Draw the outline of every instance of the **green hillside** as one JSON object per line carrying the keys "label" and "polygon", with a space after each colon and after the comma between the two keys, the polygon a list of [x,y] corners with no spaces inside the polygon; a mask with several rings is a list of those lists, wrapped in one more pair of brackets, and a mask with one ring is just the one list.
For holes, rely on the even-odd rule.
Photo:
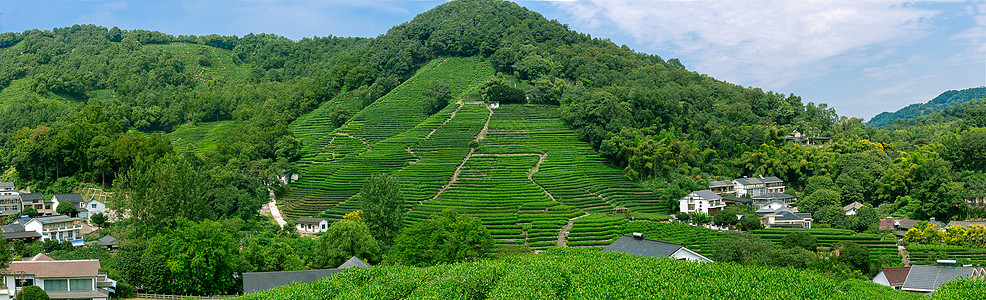
{"label": "green hillside", "polygon": [[986,98],[986,87],[979,87],[960,90],[950,90],[943,93],[926,103],[918,103],[909,105],[894,112],[884,112],[877,115],[870,119],[866,124],[877,127],[881,127],[889,125],[896,120],[911,119],[930,114],[936,111],[955,105],[964,103],[974,99]]}
{"label": "green hillside", "polygon": [[840,283],[814,272],[780,268],[746,267],[734,264],[700,264],[668,259],[659,259],[582,249],[554,249],[538,255],[438,266],[423,269],[398,266],[380,266],[362,269],[351,269],[310,284],[299,283],[242,296],[235,299],[521,299],[974,299],[986,296],[986,283],[982,280],[959,280],[946,285],[934,295],[929,297],[903,292],[869,282],[852,280]]}

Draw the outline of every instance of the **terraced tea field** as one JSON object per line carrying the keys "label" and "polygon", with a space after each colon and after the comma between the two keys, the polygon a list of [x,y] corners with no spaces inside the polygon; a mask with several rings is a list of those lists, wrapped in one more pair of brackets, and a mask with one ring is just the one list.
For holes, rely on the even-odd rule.
{"label": "terraced tea field", "polygon": [[880,256],[889,256],[896,261],[901,261],[902,257],[899,254],[895,239],[889,238],[885,238],[876,234],[856,233],[852,230],[834,229],[778,229],[765,229],[750,231],[759,237],[779,244],[780,240],[785,236],[790,233],[798,231],[806,231],[814,236],[818,241],[818,245],[822,247],[830,247],[834,244],[841,241],[852,241],[869,250],[870,259],[874,261],[878,260]]}
{"label": "terraced tea field", "polygon": [[930,245],[912,244],[907,247],[909,258],[912,264],[934,264],[936,260],[944,259],[947,260],[958,260],[963,264],[970,264],[986,266],[986,249],[980,248],[970,248],[962,246],[946,245]]}

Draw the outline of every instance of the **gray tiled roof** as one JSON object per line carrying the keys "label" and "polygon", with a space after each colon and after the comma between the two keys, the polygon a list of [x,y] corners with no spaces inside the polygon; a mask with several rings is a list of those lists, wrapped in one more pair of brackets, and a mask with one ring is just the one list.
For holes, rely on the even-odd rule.
{"label": "gray tiled roof", "polygon": [[325,221],[326,220],[320,218],[304,217],[300,217],[296,222],[296,224],[318,224],[323,221]]}
{"label": "gray tiled roof", "polygon": [[13,182],[0,182],[0,189],[11,189],[15,188],[15,186]]}
{"label": "gray tiled roof", "polygon": [[783,183],[783,180],[782,180],[777,177],[772,176],[770,177],[765,177],[762,179],[760,180],[764,183]]}
{"label": "gray tiled roof", "polygon": [[759,199],[778,200],[784,200],[794,198],[793,196],[787,194],[781,193],[764,193],[766,194],[761,194],[756,196],[752,196],[753,199]]}
{"label": "gray tiled roof", "polygon": [[60,202],[83,202],[85,201],[81,194],[75,193],[72,193],[68,194],[57,194],[52,197],[57,199]]}
{"label": "gray tiled roof", "polygon": [[2,233],[3,237],[6,239],[14,239],[35,238],[40,238],[41,236],[38,232],[34,231],[19,231],[17,232],[6,232]]}
{"label": "gray tiled roof", "polygon": [[287,271],[275,272],[255,272],[243,273],[243,293],[247,294],[265,290],[289,284],[293,282],[300,281],[307,283],[315,282],[322,278],[344,271],[343,269],[322,269],[318,270]]}
{"label": "gray tiled roof", "polygon": [[709,190],[699,190],[701,191],[696,191],[692,192],[692,193],[697,195],[702,198],[708,200],[718,200],[722,199],[722,197]]}
{"label": "gray tiled roof", "polygon": [[117,239],[111,235],[108,235],[95,241],[85,242],[86,245],[91,245],[96,244],[104,246],[112,246],[116,245],[117,241]]}
{"label": "gray tiled roof", "polygon": [[946,267],[919,265],[913,265],[908,273],[907,277],[901,289],[905,290],[927,292],[936,290],[938,286],[945,282],[961,276],[967,276],[971,275],[975,272],[975,268],[959,267]]}
{"label": "gray tiled roof", "polygon": [[763,183],[760,179],[754,178],[738,178],[733,181],[735,181],[743,185],[745,185],[763,184]]}
{"label": "gray tiled roof", "polygon": [[53,215],[49,216],[40,216],[34,219],[42,223],[42,224],[53,223],[72,221],[76,220],[74,219],[64,215]]}
{"label": "gray tiled roof", "polygon": [[722,196],[722,199],[730,201],[740,202],[743,203],[748,203],[753,201],[750,199],[738,197],[726,196]]}
{"label": "gray tiled roof", "polygon": [[337,268],[340,269],[346,269],[351,267],[362,268],[366,268],[372,266],[370,265],[364,261],[354,256],[348,260]]}
{"label": "gray tiled roof", "polygon": [[618,252],[630,254],[634,254],[651,257],[669,257],[684,246],[680,244],[644,238],[636,238],[632,236],[623,236],[601,251],[606,252]]}
{"label": "gray tiled roof", "polygon": [[711,181],[709,184],[710,189],[711,188],[716,187],[722,187],[733,186],[733,183],[730,181]]}
{"label": "gray tiled roof", "polygon": [[43,194],[41,193],[25,193],[19,195],[22,201],[32,201],[43,200],[44,198]]}
{"label": "gray tiled roof", "polygon": [[7,233],[25,231],[25,229],[21,224],[17,223],[12,223],[12,224],[0,226],[0,230],[1,230],[5,233]]}

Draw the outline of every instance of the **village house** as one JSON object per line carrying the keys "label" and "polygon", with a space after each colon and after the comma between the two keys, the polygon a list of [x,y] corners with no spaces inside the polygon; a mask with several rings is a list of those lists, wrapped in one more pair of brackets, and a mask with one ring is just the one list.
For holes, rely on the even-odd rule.
{"label": "village house", "polygon": [[16,215],[20,214],[22,206],[20,198],[18,195],[0,195],[0,216]]}
{"label": "village house", "polygon": [[730,181],[726,180],[720,181],[711,181],[708,186],[710,190],[718,195],[729,194],[733,194],[737,196],[741,196],[748,195],[752,197],[767,194],[780,194],[787,191],[786,187],[780,178],[771,176],[767,178],[761,175],[754,178],[746,177],[734,179]]}
{"label": "village house", "polygon": [[320,218],[304,217],[300,217],[296,222],[296,229],[301,233],[317,233],[326,232],[328,228],[328,222],[325,220]]}
{"label": "village house", "polygon": [[796,202],[796,198],[793,196],[781,193],[766,193],[758,195],[751,197],[754,206],[759,207],[765,205],[770,202],[775,201],[779,201],[784,203],[788,205],[792,205]]}
{"label": "village house", "polygon": [[986,196],[980,195],[970,195],[965,198],[967,204],[969,208],[986,208]]}
{"label": "village house", "polygon": [[734,188],[737,196],[742,196],[746,195],[753,196],[757,196],[766,193],[766,185],[758,178],[753,178],[745,177],[743,178],[738,178],[733,180]]}
{"label": "village house", "polygon": [[349,268],[366,268],[372,266],[357,257],[353,256],[338,267],[333,269],[325,269],[290,271],[264,272],[253,272],[243,273],[243,293],[248,294],[266,290],[296,282],[312,283],[317,281],[322,278],[341,272]]}
{"label": "village house", "polygon": [[23,193],[19,195],[21,203],[21,211],[27,207],[31,207],[35,209],[40,215],[52,214],[54,209],[49,206],[47,206],[42,193]]}
{"label": "village house", "polygon": [[712,262],[712,260],[680,244],[663,241],[644,238],[643,233],[635,233],[632,235],[624,235],[602,250],[602,252],[617,252],[648,257],[667,257],[694,262]]}
{"label": "village house", "polygon": [[711,181],[709,184],[709,190],[710,190],[718,195],[727,194],[735,194],[734,184],[728,180],[723,181]]}
{"label": "village house", "polygon": [[762,222],[766,228],[801,228],[810,229],[813,219],[811,213],[799,213],[796,209],[792,208],[787,204],[781,201],[772,201],[761,207],[755,212],[761,216]]}
{"label": "village house", "polygon": [[0,300],[14,299],[24,287],[34,285],[44,290],[51,299],[82,299],[103,300],[110,299],[110,290],[116,287],[116,282],[99,273],[100,264],[99,260],[54,260],[41,253],[26,261],[14,261],[5,269],[0,272],[3,276],[3,285],[0,289]]}
{"label": "village house", "polygon": [[14,183],[10,182],[0,182],[0,195],[18,195],[19,193],[20,192],[16,191]]}
{"label": "village house", "polygon": [[885,268],[872,279],[873,282],[907,292],[922,294],[926,294],[933,293],[942,284],[953,279],[961,277],[971,277],[982,278],[986,277],[986,269],[980,267],[960,266],[953,260],[939,260],[937,265],[914,265],[906,267]]}
{"label": "village house", "polygon": [[41,237],[40,233],[33,231],[27,231],[21,222],[23,220],[19,220],[7,225],[0,226],[4,239],[10,241],[16,240],[20,240],[25,242],[29,242],[37,240]]}
{"label": "village house", "polygon": [[726,205],[722,197],[709,190],[703,190],[690,193],[678,201],[680,202],[679,211],[686,213],[694,213],[699,212],[710,215],[714,215],[719,211],[725,208]]}
{"label": "village house", "polygon": [[75,193],[71,193],[69,194],[57,194],[52,197],[51,201],[53,206],[52,209],[57,211],[57,206],[64,202],[71,203],[76,209],[78,215],[83,216],[87,215],[88,210],[83,207],[85,201],[81,194]]}
{"label": "village house", "polygon": [[823,146],[831,141],[831,138],[827,137],[818,137],[813,134],[803,134],[797,130],[793,131],[791,136],[786,136],[785,139],[788,143],[789,142],[812,146],[819,147]]}
{"label": "village house", "polygon": [[855,215],[858,210],[864,206],[864,205],[857,201],[854,202],[844,207],[843,206],[843,210],[847,216],[851,215]]}
{"label": "village house", "polygon": [[80,212],[79,218],[91,219],[92,215],[99,213],[106,215],[107,214],[106,209],[106,205],[103,201],[98,200],[94,197],[90,197],[90,199],[82,204],[82,207],[87,211],[84,215]]}
{"label": "village house", "polygon": [[82,222],[77,218],[73,218],[63,215],[53,215],[51,216],[40,216],[29,221],[24,226],[25,230],[39,233],[43,241],[47,240],[68,241],[76,240],[82,238],[79,232],[82,228]]}

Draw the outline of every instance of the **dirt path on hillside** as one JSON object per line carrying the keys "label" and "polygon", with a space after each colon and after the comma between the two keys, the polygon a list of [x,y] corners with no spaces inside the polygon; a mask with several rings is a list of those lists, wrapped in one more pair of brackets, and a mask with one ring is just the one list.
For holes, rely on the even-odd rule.
{"label": "dirt path on hillside", "polygon": [[267,203],[262,206],[261,210],[269,212],[270,214],[275,220],[278,225],[283,228],[287,223],[283,218],[276,204],[275,195],[272,190],[268,189],[270,202]]}
{"label": "dirt path on hillside", "polygon": [[559,233],[557,245],[559,247],[567,247],[567,236],[574,224],[574,221],[580,218],[587,216],[588,214],[569,219],[568,223],[562,229]]}
{"label": "dirt path on hillside", "polygon": [[475,140],[478,141],[484,139],[486,134],[488,130],[489,124],[493,114],[493,110],[492,109],[489,105],[484,103],[484,105],[489,111],[489,115],[484,125],[482,130],[480,131]]}
{"label": "dirt path on hillside", "polygon": [[902,258],[902,261],[906,267],[910,265],[909,256],[908,252],[906,251],[906,247],[902,246],[898,246],[898,251]]}

